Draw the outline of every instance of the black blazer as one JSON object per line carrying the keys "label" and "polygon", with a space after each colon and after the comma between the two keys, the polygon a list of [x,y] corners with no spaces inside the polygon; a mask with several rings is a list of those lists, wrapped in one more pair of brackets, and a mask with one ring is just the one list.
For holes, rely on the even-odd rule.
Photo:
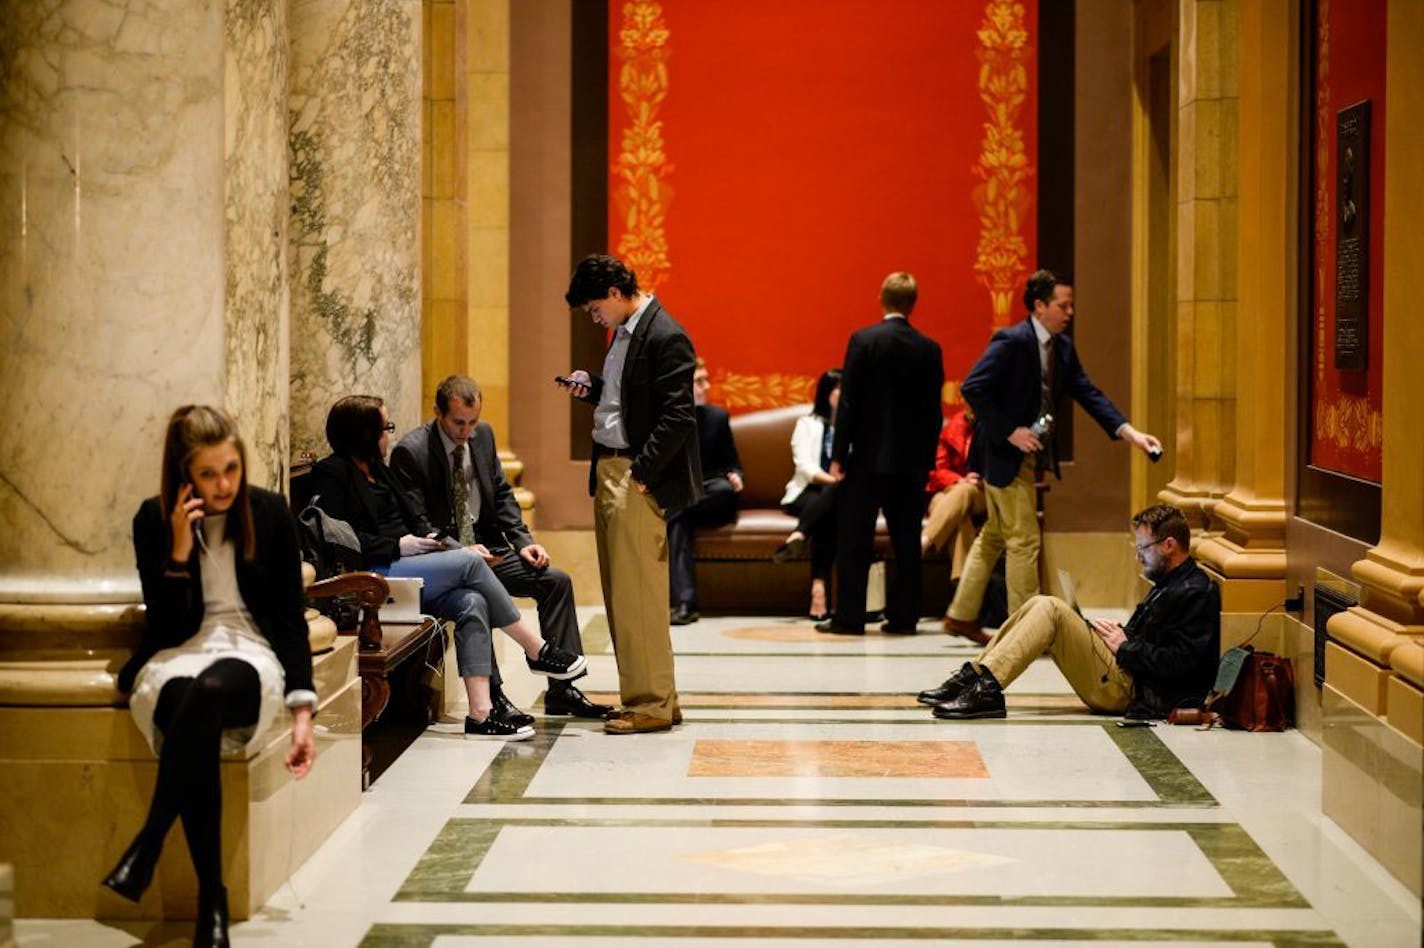
{"label": "black blazer", "polygon": [[846,351],[839,403],[836,413],[832,458],[848,473],[925,475],[933,467],[939,432],[942,424],[941,393],[944,379],[941,347],[901,318],[890,318],[852,334]]}
{"label": "black blazer", "polygon": [[[621,380],[622,419],[633,456],[632,476],[647,487],[664,511],[680,509],[698,501],[702,495],[702,473],[696,433],[692,380],[695,368],[694,349],[686,332],[654,297],[645,310],[634,331],[626,355]],[[592,375],[590,391],[583,399],[597,406],[603,385],[602,376]],[[596,490],[596,466],[603,449],[595,442],[589,478],[590,497]]]}
{"label": "black blazer", "polygon": [[[983,455],[983,473],[990,486],[1006,487],[1015,479],[1025,454],[1007,440],[1016,427],[1031,427],[1040,414],[1042,374],[1038,339],[1029,318],[996,333],[961,386],[962,395],[975,412]],[[1117,439],[1116,430],[1127,420],[1086,375],[1070,336],[1059,334],[1056,346],[1057,368],[1053,396],[1054,404],[1067,392],[1104,428],[1110,438]],[[1052,458],[1052,469],[1058,474],[1057,457]]]}
{"label": "black blazer", "polygon": [[1200,702],[1213,687],[1220,656],[1220,593],[1215,583],[1190,557],[1158,582],[1138,606],[1124,628],[1127,636],[1115,655],[1116,664],[1133,676],[1133,696],[1126,713],[1131,717],[1160,718],[1182,701]]}
{"label": "black blazer", "polygon": [[[247,562],[238,550],[236,568],[240,595],[258,631],[267,639],[284,670],[286,691],[313,690],[311,658],[296,524],[284,496],[248,485],[256,547],[254,560]],[[133,541],[146,612],[146,629],[134,654],[121,670],[116,681],[120,692],[131,693],[137,672],[159,651],[182,644],[198,630],[205,614],[197,545],[187,564],[188,576],[168,575],[171,546],[170,526],[155,495],[143,502],[133,519]]]}
{"label": "black blazer", "polygon": [[[446,536],[459,539],[459,525],[454,507],[453,488],[448,469],[449,461],[437,422],[433,421],[406,434],[392,451],[390,469],[412,507]],[[531,544],[533,540],[498,457],[493,429],[488,423],[480,422],[467,443],[480,497],[480,514],[474,526],[476,541],[492,549],[510,547],[518,551]]]}
{"label": "black blazer", "polygon": [[[361,546],[363,567],[386,566],[400,557],[398,537],[390,537],[379,532],[380,521],[375,498],[363,472],[349,459],[332,454],[322,459],[313,466],[310,476],[312,501],[328,514],[349,524],[356,534]],[[424,537],[436,531],[425,517],[424,512],[414,508],[384,463],[372,464],[372,475],[380,479],[395,498],[408,534]]]}
{"label": "black blazer", "polygon": [[695,407],[700,457],[704,479],[723,477],[734,471],[740,474],[743,470],[730,425],[730,416],[728,411],[717,406],[699,405]]}

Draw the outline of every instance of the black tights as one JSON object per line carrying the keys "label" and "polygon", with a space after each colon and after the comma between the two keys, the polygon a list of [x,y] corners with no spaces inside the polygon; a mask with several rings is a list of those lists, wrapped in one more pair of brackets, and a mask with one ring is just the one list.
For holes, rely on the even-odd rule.
{"label": "black tights", "polygon": [[256,670],[245,661],[230,658],[217,660],[195,678],[176,678],[163,685],[153,719],[163,734],[156,786],[145,824],[138,834],[144,849],[155,862],[174,819],[181,818],[200,889],[213,892],[222,887],[220,751],[222,730],[255,725],[259,717],[261,683]]}

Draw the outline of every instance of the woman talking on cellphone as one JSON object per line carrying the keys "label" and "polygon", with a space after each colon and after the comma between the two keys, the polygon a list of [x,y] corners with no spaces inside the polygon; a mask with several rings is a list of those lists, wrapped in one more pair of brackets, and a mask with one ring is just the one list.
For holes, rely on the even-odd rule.
{"label": "woman talking on cellphone", "polygon": [[316,757],[311,727],[315,704],[296,526],[283,496],[247,484],[244,445],[230,416],[218,408],[190,405],[177,409],[169,420],[164,444],[160,494],[143,502],[133,521],[134,544],[146,610],[146,630],[134,655],[119,673],[117,687],[129,696],[134,721],[159,757],[157,780],[147,819],[103,885],[136,903],[149,885],[169,829],[181,817],[198,883],[198,912],[193,945],[228,946],[228,897],[222,876],[220,752],[242,750],[264,733],[285,706],[292,716],[292,743],[284,763],[298,779],[306,775]]}

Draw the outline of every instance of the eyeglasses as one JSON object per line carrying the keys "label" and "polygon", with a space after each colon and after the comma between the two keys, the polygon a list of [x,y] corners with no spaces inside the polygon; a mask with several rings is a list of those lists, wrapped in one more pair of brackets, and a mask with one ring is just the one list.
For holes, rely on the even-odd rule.
{"label": "eyeglasses", "polygon": [[1157,545],[1164,541],[1167,537],[1150,540],[1148,543],[1142,544],[1134,543],[1134,548],[1139,555],[1145,552],[1152,547]]}
{"label": "eyeglasses", "polygon": [[396,430],[396,424],[393,422],[388,422],[383,425],[381,430],[388,433],[394,433]]}

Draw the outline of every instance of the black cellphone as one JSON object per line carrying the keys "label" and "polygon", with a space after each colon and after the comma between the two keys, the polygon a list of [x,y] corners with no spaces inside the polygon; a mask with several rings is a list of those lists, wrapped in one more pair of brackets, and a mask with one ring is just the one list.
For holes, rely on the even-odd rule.
{"label": "black cellphone", "polygon": [[[194,541],[198,548],[206,553],[207,549],[205,533],[202,526],[202,517],[191,522],[190,526]],[[191,488],[190,499],[198,496],[195,486],[189,477],[184,477],[179,486],[186,485]]]}
{"label": "black cellphone", "polygon": [[1132,718],[1122,718],[1116,722],[1116,726],[1122,728],[1155,727],[1155,721],[1151,720]]}
{"label": "black cellphone", "polygon": [[555,376],[554,381],[558,384],[564,387],[571,387],[577,385],[583,385],[584,383],[567,376]]}

